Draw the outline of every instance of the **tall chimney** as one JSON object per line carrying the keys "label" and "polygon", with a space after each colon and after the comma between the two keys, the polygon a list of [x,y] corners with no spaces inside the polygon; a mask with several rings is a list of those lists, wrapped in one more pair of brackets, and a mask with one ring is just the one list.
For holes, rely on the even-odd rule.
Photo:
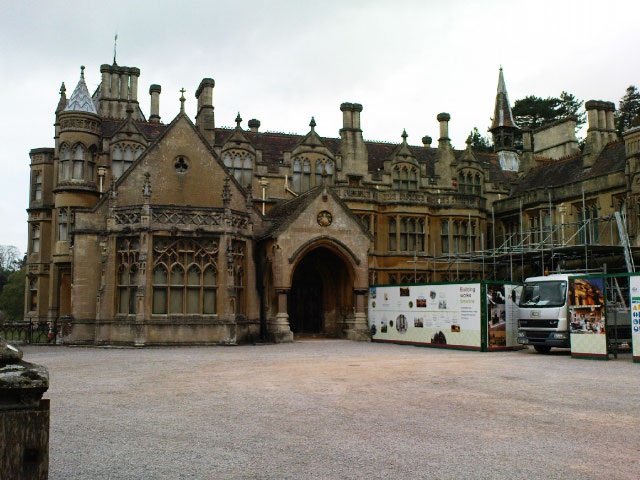
{"label": "tall chimney", "polygon": [[259,120],[255,119],[250,119],[248,122],[248,126],[251,132],[257,133],[261,124]]}
{"label": "tall chimney", "polygon": [[432,143],[432,138],[429,136],[424,136],[422,139],[423,146],[427,148],[430,148]]}
{"label": "tall chimney", "polygon": [[213,90],[215,83],[212,78],[204,78],[201,82],[195,94],[197,101],[196,125],[210,145],[213,146],[215,141],[215,126],[214,117],[213,94]]}
{"label": "tall chimney", "polygon": [[450,139],[448,136],[448,123],[450,120],[450,114],[446,113],[447,112],[443,112],[437,115],[437,120],[440,125],[440,129],[439,148],[450,148]]}
{"label": "tall chimney", "polygon": [[151,97],[151,107],[149,121],[151,122],[160,123],[159,106],[159,98],[161,91],[161,86],[157,84],[151,84],[149,90]]}

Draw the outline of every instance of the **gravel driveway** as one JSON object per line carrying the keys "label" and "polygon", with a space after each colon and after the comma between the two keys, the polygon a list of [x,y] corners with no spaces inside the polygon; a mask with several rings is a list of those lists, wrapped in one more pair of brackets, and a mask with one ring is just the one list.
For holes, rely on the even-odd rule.
{"label": "gravel driveway", "polygon": [[229,347],[120,349],[25,346],[25,360],[48,366],[52,385],[45,396],[51,399],[50,478],[55,480],[92,479],[218,479],[222,478],[295,479],[393,478],[580,479],[638,479],[640,475],[640,365],[632,364],[628,355],[621,360],[606,362],[571,359],[565,351],[543,356],[532,351],[480,353],[332,340],[314,340],[290,344]]}

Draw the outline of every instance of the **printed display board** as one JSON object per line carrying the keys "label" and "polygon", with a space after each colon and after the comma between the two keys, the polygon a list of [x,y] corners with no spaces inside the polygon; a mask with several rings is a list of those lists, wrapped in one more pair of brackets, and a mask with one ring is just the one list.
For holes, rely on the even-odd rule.
{"label": "printed display board", "polygon": [[456,348],[481,349],[481,283],[469,283],[467,284],[441,284],[371,287],[369,293],[369,323],[374,341],[382,341]]}
{"label": "printed display board", "polygon": [[[518,328],[518,309],[517,302],[512,302],[512,291],[517,287],[513,285],[488,283],[487,282],[486,287],[487,303],[486,301],[487,315],[487,350],[499,350],[518,346],[517,338]],[[520,288],[515,291],[519,292]]]}
{"label": "printed display board", "polygon": [[569,283],[569,312],[571,355],[575,357],[588,358],[607,358],[606,322],[605,316],[604,283],[603,278],[570,278]]}
{"label": "printed display board", "polygon": [[631,322],[632,350],[633,361],[640,364],[640,276],[629,276],[630,288]]}

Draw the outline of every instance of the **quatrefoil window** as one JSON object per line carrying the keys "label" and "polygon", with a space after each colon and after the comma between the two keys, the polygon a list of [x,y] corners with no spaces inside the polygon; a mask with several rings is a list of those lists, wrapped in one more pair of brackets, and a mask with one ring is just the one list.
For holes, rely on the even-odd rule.
{"label": "quatrefoil window", "polygon": [[189,166],[185,158],[186,157],[178,156],[174,164],[174,167],[177,173],[184,174],[188,170]]}

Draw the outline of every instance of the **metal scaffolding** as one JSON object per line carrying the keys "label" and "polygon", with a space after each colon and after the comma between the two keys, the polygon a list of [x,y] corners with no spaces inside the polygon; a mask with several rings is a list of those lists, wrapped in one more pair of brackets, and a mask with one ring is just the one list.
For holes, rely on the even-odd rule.
{"label": "metal scaffolding", "polygon": [[[635,271],[633,252],[640,252],[640,248],[630,246],[625,219],[617,212],[613,215],[554,225],[543,225],[540,221],[540,228],[524,231],[521,211],[519,231],[500,235],[496,242],[494,222],[493,248],[484,248],[482,236],[480,250],[447,253],[431,257],[431,268],[434,273],[445,270],[457,280],[476,277],[481,274],[484,279],[524,281],[525,270],[537,270],[541,276],[545,272],[602,272],[603,268],[612,271]],[[459,246],[459,241],[453,244]]]}

